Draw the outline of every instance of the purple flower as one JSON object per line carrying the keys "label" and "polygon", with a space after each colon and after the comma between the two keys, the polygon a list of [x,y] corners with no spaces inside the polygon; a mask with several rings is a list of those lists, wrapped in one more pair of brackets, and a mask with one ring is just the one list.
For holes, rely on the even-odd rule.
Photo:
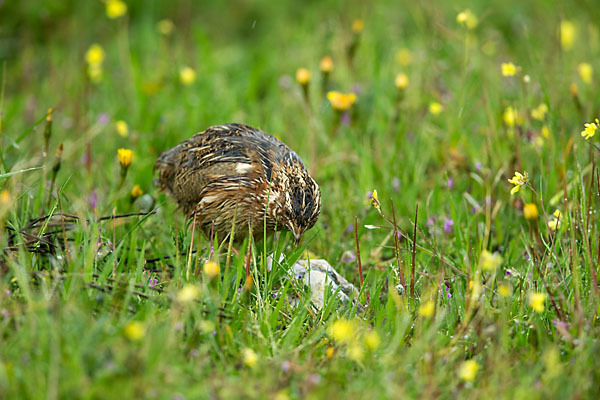
{"label": "purple flower", "polygon": [[454,187],[454,182],[452,178],[448,178],[447,181],[447,185],[449,189],[453,189]]}
{"label": "purple flower", "polygon": [[509,269],[507,269],[505,273],[506,276],[512,276],[512,271]]}
{"label": "purple flower", "polygon": [[373,192],[369,191],[366,194],[367,199],[371,200],[373,196]]}
{"label": "purple flower", "polygon": [[444,226],[443,228],[445,233],[449,234],[452,233],[454,223],[452,219],[448,219],[444,222]]}
{"label": "purple flower", "polygon": [[476,171],[480,171],[482,169],[482,165],[481,162],[477,161],[475,164],[475,167]]}
{"label": "purple flower", "polygon": [[555,326],[565,328],[565,329],[568,328],[568,324],[567,323],[560,320],[553,320],[552,324]]}
{"label": "purple flower", "polygon": [[151,278],[148,283],[149,288],[150,287],[154,287],[158,284],[158,280],[155,278]]}
{"label": "purple flower", "polygon": [[350,125],[351,120],[349,112],[346,111],[342,113],[341,118],[340,120],[342,125]]}
{"label": "purple flower", "polygon": [[239,287],[237,291],[238,293],[238,294],[242,292],[242,287]]}
{"label": "purple flower", "polygon": [[277,292],[275,292],[272,294],[273,298],[276,298],[277,296]]}
{"label": "purple flower", "polygon": [[287,372],[289,371],[291,367],[291,363],[288,361],[284,361],[281,366],[281,368],[283,372]]}
{"label": "purple flower", "polygon": [[451,291],[450,293],[450,288],[445,284],[443,284],[444,292],[446,296],[446,298],[450,299],[452,296]]}
{"label": "purple flower", "polygon": [[354,253],[350,250],[346,251],[345,251],[342,256],[342,262],[346,263],[350,263],[354,261],[356,258]]}
{"label": "purple flower", "polygon": [[435,223],[435,219],[433,217],[429,217],[427,220],[426,225],[428,227],[433,227]]}
{"label": "purple flower", "polygon": [[92,210],[96,208],[97,204],[98,197],[95,189],[93,189],[90,194],[89,196],[89,200],[90,206]]}
{"label": "purple flower", "polygon": [[216,336],[217,334],[216,330],[213,330],[212,332],[212,336]]}
{"label": "purple flower", "polygon": [[354,231],[354,226],[353,224],[349,224],[346,228],[345,231],[346,233],[350,233]]}
{"label": "purple flower", "polygon": [[97,122],[100,125],[105,125],[109,123],[110,121],[110,116],[105,112],[103,112],[98,115]]}

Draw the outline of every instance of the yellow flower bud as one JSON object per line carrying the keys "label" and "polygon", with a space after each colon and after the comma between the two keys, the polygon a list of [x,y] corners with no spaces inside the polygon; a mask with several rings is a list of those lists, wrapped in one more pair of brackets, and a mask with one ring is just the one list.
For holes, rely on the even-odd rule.
{"label": "yellow flower bud", "polygon": [[539,214],[538,211],[536,204],[532,203],[529,203],[524,205],[523,210],[524,217],[528,220],[533,220],[537,219]]}
{"label": "yellow flower bud", "polygon": [[402,90],[406,89],[409,83],[409,80],[407,75],[403,73],[400,73],[396,76],[395,81],[395,85],[397,89]]}
{"label": "yellow flower bud", "polygon": [[117,153],[118,159],[122,167],[125,168],[129,167],[132,161],[133,152],[129,149],[120,148]]}
{"label": "yellow flower bud", "polygon": [[181,68],[179,74],[180,82],[185,85],[188,86],[194,83],[196,79],[196,74],[195,70],[190,67],[186,66],[186,67]]}
{"label": "yellow flower bud", "polygon": [[299,68],[296,73],[296,79],[299,84],[303,85],[303,86],[308,84],[311,78],[311,74],[309,70],[305,68]]}
{"label": "yellow flower bud", "polygon": [[326,56],[321,59],[320,64],[320,70],[324,73],[329,73],[333,70],[334,66],[334,64],[332,58],[328,56]]}
{"label": "yellow flower bud", "polygon": [[132,321],[127,324],[124,329],[124,333],[127,338],[133,341],[137,341],[141,339],[145,336],[146,330],[144,324],[138,321]]}
{"label": "yellow flower bud", "polygon": [[107,17],[111,19],[115,19],[120,17],[126,14],[127,10],[127,5],[123,1],[119,0],[108,0],[106,3],[106,13]]}
{"label": "yellow flower bud", "polygon": [[210,279],[212,279],[219,275],[220,271],[220,267],[219,266],[216,262],[212,261],[209,261],[204,264],[203,268],[203,272],[205,276],[206,276]]}
{"label": "yellow flower bud", "polygon": [[125,121],[121,120],[120,120],[115,122],[115,128],[118,134],[123,137],[127,137],[129,132],[128,124]]}
{"label": "yellow flower bud", "polygon": [[361,19],[355,19],[353,22],[352,27],[352,31],[356,34],[360,34],[364,28],[364,21]]}

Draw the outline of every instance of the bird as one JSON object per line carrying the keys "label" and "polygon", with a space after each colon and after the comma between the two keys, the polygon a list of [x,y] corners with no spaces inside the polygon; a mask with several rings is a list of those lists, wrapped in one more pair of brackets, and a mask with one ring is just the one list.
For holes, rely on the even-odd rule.
{"label": "bird", "polygon": [[321,207],[321,192],[318,184],[310,175],[300,157],[280,140],[265,132],[247,125],[234,123],[210,127],[160,154],[153,169],[158,172],[157,184],[160,190],[171,194],[188,218],[195,218],[196,225],[210,238],[215,234],[219,240],[229,238],[232,233],[236,242],[243,240],[249,233],[258,240],[284,228],[292,232],[297,246],[304,232],[314,226],[318,219]]}

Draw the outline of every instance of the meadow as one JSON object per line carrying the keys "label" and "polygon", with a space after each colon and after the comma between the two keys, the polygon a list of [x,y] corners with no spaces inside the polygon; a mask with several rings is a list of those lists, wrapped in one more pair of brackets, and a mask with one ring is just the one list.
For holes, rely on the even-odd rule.
{"label": "meadow", "polygon": [[[599,120],[600,12],[595,2],[525,1],[267,1],[45,0],[0,2],[0,398],[158,398],[162,399],[233,398],[297,399],[302,398],[506,398],[510,399],[597,398],[600,393],[599,290],[597,275],[600,262],[600,171],[597,165]],[[160,153],[210,126],[235,122],[251,125],[277,136],[299,154],[322,190],[321,218],[296,247],[291,234],[282,230],[265,240],[230,245],[201,236],[169,197],[155,188],[153,166]],[[310,289],[285,277],[297,259],[325,259],[361,292],[346,304],[327,291],[323,308],[312,305]],[[286,258],[268,271],[268,255]]]}

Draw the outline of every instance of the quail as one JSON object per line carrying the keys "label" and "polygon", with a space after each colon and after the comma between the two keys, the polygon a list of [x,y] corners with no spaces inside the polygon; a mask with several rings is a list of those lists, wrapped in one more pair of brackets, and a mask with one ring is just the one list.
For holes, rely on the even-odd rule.
{"label": "quail", "polygon": [[284,228],[292,232],[297,244],[304,232],[315,224],[320,212],[321,200],[319,186],[309,174],[300,157],[280,140],[261,130],[243,124],[230,124],[211,127],[159,155],[154,168],[158,173],[157,183],[160,189],[171,194],[187,216],[196,218],[196,223],[207,235],[216,234],[219,240],[229,237],[235,222],[235,241],[242,239],[250,232],[257,239]]}

